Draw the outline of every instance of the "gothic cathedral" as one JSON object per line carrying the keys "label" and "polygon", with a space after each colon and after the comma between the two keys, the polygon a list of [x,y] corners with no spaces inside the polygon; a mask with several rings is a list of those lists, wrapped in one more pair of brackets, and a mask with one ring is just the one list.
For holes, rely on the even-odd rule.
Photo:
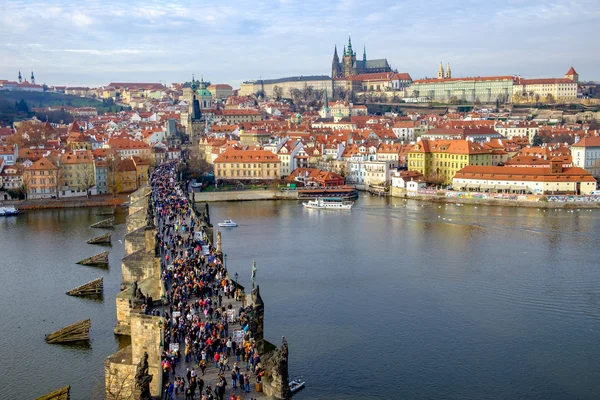
{"label": "gothic cathedral", "polygon": [[366,53],[366,47],[364,48],[362,60],[356,60],[356,53],[352,47],[351,38],[349,37],[347,49],[344,45],[343,59],[340,61],[337,51],[337,46],[335,46],[332,64],[332,78],[345,78],[345,77],[368,73],[389,72],[393,72],[386,59],[381,59],[367,60]]}

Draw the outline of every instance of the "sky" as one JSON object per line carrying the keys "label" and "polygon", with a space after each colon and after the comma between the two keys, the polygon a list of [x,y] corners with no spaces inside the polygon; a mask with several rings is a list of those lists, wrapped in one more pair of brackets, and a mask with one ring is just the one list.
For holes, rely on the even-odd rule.
{"label": "sky", "polygon": [[503,0],[445,0],[392,1],[374,0],[277,0],[261,1],[233,0],[159,1],[72,1],[60,0],[39,2],[16,0],[2,0],[0,15],[0,79],[16,80],[19,69],[27,77],[34,71],[38,84],[99,87],[114,82],[160,82],[165,83],[189,81],[193,73],[213,83],[227,83],[236,88],[242,81],[304,75],[330,75],[333,50],[336,43],[340,54],[351,33],[353,47],[360,59],[365,45],[368,58],[385,58],[398,72],[408,72],[413,79],[436,76],[440,61],[451,66],[453,77],[504,75],[519,75],[529,78],[562,77],[572,64],[583,80],[600,80],[596,25],[600,19],[599,0]]}

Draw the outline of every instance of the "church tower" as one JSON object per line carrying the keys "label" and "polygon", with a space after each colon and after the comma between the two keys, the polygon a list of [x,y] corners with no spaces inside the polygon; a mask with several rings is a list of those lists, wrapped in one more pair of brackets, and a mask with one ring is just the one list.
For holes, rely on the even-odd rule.
{"label": "church tower", "polygon": [[323,108],[320,110],[320,114],[321,118],[331,118],[331,111],[329,107],[328,98],[328,94],[327,89],[325,89],[324,98],[324,103]]}
{"label": "church tower", "polygon": [[444,69],[441,61],[438,70],[438,79],[444,79]]}
{"label": "church tower", "polygon": [[366,68],[367,57],[366,54],[366,45],[364,45],[363,54],[363,61],[365,65]]}
{"label": "church tower", "polygon": [[340,65],[340,63],[337,51],[337,46],[335,46],[332,64],[332,79],[334,78],[338,78],[342,77],[342,73]]}
{"label": "church tower", "polygon": [[194,77],[192,78],[191,91],[192,99],[189,110],[188,115],[187,133],[189,136],[191,143],[198,144],[200,139],[204,133],[205,127],[205,123],[202,117],[202,114],[200,106],[200,102],[197,98],[197,88]]}
{"label": "church tower", "polygon": [[22,83],[22,76],[20,71],[19,69],[18,78],[18,82],[19,84]]}
{"label": "church tower", "polygon": [[574,82],[578,82],[579,75],[578,74],[574,69],[572,66],[566,74],[565,73],[565,78],[568,79],[572,80]]}
{"label": "church tower", "polygon": [[452,78],[451,73],[450,63],[448,61],[446,69],[446,78],[448,79]]}
{"label": "church tower", "polygon": [[356,53],[352,49],[352,45],[350,36],[349,35],[348,46],[345,52],[344,59],[344,76],[346,77],[356,75],[356,71],[354,70],[354,66],[356,59]]}
{"label": "church tower", "polygon": [[35,79],[33,71],[31,73],[31,79],[30,83],[33,84],[35,84]]}

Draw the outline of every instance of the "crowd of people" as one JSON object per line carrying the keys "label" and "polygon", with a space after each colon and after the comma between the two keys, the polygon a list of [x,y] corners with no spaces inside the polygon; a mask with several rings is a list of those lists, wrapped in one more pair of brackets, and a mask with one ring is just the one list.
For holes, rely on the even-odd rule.
{"label": "crowd of people", "polygon": [[[161,255],[162,278],[167,291],[166,306],[163,311],[164,348],[161,359],[164,387],[163,398],[171,400],[176,398],[210,400],[239,399],[252,397],[251,383],[260,381],[264,373],[260,357],[251,338],[248,316],[251,307],[237,306],[242,296],[236,284],[229,277],[221,256],[211,244],[203,225],[177,182],[174,162],[163,165],[156,169],[151,178],[152,189],[151,200],[156,217],[157,240]],[[218,372],[214,380],[207,379],[211,368]],[[238,330],[237,335],[233,331],[233,324]]]}

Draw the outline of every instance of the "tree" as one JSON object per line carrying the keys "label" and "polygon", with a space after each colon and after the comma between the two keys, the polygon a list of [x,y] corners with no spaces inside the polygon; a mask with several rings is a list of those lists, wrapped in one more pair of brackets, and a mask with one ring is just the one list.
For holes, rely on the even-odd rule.
{"label": "tree", "polygon": [[554,96],[550,93],[547,94],[545,99],[548,104],[553,104],[555,101]]}
{"label": "tree", "polygon": [[273,95],[275,98],[275,100],[279,101],[282,99],[283,95],[283,88],[277,85],[276,84],[273,88]]}
{"label": "tree", "polygon": [[42,86],[44,92],[47,92],[49,89],[49,87],[44,83]]}
{"label": "tree", "polygon": [[419,90],[413,90],[412,95],[413,98],[418,98],[420,93]]}
{"label": "tree", "polygon": [[19,189],[19,193],[23,195],[25,200],[27,200],[28,196],[28,192],[30,188],[31,178],[30,172],[25,170],[22,176],[22,183],[20,188]]}
{"label": "tree", "polygon": [[516,104],[520,103],[521,102],[523,98],[521,94],[517,93],[514,93],[512,97],[512,102]]}
{"label": "tree", "polygon": [[455,105],[460,103],[459,99],[455,96],[451,96],[449,99],[449,104],[451,104]]}
{"label": "tree", "polygon": [[438,172],[432,172],[424,177],[426,183],[438,187],[443,184],[446,180],[445,176],[441,174]]}
{"label": "tree", "polygon": [[538,103],[540,99],[540,95],[537,93],[535,93],[534,98],[536,103]]}
{"label": "tree", "polygon": [[499,110],[500,108],[500,103],[499,98],[496,98],[496,110]]}
{"label": "tree", "polygon": [[64,177],[63,170],[60,165],[60,163],[57,159],[56,165],[57,169],[53,171],[53,174],[50,180],[51,185],[53,182],[57,200],[59,197],[60,199],[60,190],[61,186],[64,186]]}
{"label": "tree", "polygon": [[537,147],[537,146],[541,146],[543,143],[542,139],[537,133],[533,136],[532,141],[532,146]]}
{"label": "tree", "polygon": [[289,91],[290,96],[296,105],[301,99],[302,97],[302,91],[296,88],[290,88]]}
{"label": "tree", "polygon": [[90,194],[88,190],[95,186],[95,179],[93,167],[93,163],[85,164],[84,170],[78,172],[79,176],[79,180],[86,192],[86,196],[89,200]]}
{"label": "tree", "polygon": [[114,149],[110,149],[107,153],[106,158],[108,169],[107,184],[109,192],[113,194],[113,197],[120,193],[122,189],[122,174],[119,173],[119,169],[121,158],[119,154]]}

